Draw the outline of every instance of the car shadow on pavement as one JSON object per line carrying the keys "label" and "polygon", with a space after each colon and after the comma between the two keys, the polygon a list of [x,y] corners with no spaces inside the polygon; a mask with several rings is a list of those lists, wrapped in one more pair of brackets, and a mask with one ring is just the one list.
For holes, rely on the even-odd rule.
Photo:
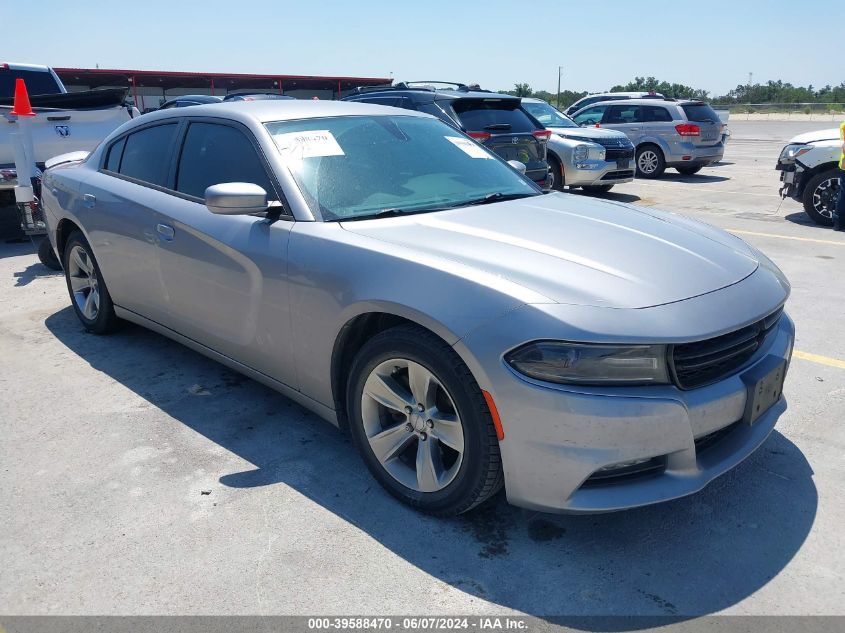
{"label": "car shadow on pavement", "polygon": [[[694,496],[656,506],[609,514],[586,516],[549,515],[508,506],[501,493],[483,507],[461,517],[444,520],[418,514],[388,496],[370,476],[347,436],[277,393],[155,333],[130,325],[111,337],[99,337],[84,333],[69,306],[47,318],[46,327],[70,350],[105,375],[103,380],[121,383],[174,420],[255,466],[243,472],[227,472],[233,460],[221,458],[215,476],[227,492],[219,498],[239,501],[260,486],[287,486],[337,515],[425,573],[468,595],[557,623],[586,630],[635,630],[655,625],[655,619],[684,620],[730,608],[767,585],[794,558],[814,524],[818,499],[811,468],[799,449],[777,430],[750,459]],[[282,516],[265,521],[281,534],[286,528]],[[138,431],[147,443],[157,440],[147,432]],[[319,529],[312,538],[331,538]],[[266,513],[280,512],[269,503]],[[191,461],[190,452],[179,459]]]}
{"label": "car shadow on pavement", "polygon": [[821,225],[813,221],[805,212],[801,211],[802,212],[791,213],[783,217],[785,220],[808,228],[817,230],[820,233],[827,233],[835,237],[837,233],[833,231],[831,226],[827,226]]}
{"label": "car shadow on pavement", "polygon": [[679,182],[693,184],[707,184],[728,181],[730,177],[699,173],[692,175],[685,175],[673,170],[668,170],[658,179],[664,181]]}
{"label": "car shadow on pavement", "polygon": [[568,191],[572,193],[593,198],[615,201],[626,203],[635,203],[641,200],[640,196],[633,194],[612,191],[600,193],[589,193],[581,190]]}

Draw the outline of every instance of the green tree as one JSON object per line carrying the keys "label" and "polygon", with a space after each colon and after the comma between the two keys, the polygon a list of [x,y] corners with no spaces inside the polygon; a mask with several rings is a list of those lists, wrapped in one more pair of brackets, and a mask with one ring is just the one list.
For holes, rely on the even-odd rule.
{"label": "green tree", "polygon": [[514,86],[514,92],[515,96],[524,97],[528,97],[532,96],[532,89],[528,83],[516,83]]}

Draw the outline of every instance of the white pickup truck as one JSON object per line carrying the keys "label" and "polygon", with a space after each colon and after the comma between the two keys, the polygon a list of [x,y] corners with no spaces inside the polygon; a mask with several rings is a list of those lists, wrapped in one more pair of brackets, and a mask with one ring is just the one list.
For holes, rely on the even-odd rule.
{"label": "white pickup truck", "polygon": [[799,135],[791,139],[781,152],[776,167],[781,173],[782,186],[780,192],[783,198],[790,197],[803,204],[805,211],[810,218],[818,224],[826,226],[833,226],[833,213],[838,192],[840,186],[838,165],[842,149],[842,143],[838,127]]}
{"label": "white pickup truck", "polygon": [[15,85],[18,78],[23,78],[36,116],[31,119],[34,160],[39,169],[44,169],[44,163],[52,157],[75,151],[91,151],[109,134],[120,125],[139,114],[138,109],[126,104],[127,89],[104,89],[69,93],[55,72],[46,66],[0,62],[0,195],[4,189],[11,192],[17,183],[11,133],[14,117],[9,117],[13,104]]}

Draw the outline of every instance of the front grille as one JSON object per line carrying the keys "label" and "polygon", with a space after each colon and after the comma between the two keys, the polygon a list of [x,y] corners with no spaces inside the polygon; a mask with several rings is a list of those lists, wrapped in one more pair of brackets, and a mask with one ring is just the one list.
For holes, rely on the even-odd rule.
{"label": "front grille", "polygon": [[762,345],[777,323],[782,313],[782,308],[763,319],[750,325],[724,335],[696,342],[674,345],[671,351],[671,369],[675,383],[682,389],[692,389],[716,382],[735,372],[748,362]]}
{"label": "front grille", "polygon": [[612,162],[617,160],[626,159],[630,160],[634,158],[634,151],[633,147],[625,149],[606,149],[606,161]]}
{"label": "front grille", "polygon": [[601,180],[615,180],[620,179],[633,178],[634,174],[633,170],[620,170],[609,172],[602,177]]}
{"label": "front grille", "polygon": [[595,139],[587,139],[590,141],[601,145],[606,148],[620,148],[633,151],[633,144],[626,138],[597,138]]}

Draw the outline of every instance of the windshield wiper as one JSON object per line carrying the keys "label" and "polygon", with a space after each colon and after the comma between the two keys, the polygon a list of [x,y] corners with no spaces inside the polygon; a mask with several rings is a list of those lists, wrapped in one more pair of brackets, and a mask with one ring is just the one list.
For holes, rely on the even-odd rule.
{"label": "windshield wiper", "polygon": [[528,197],[532,197],[539,194],[533,193],[513,193],[507,194],[500,192],[494,192],[483,197],[463,202],[454,206],[470,206],[488,204],[498,202],[523,198]]}
{"label": "windshield wiper", "polygon": [[333,218],[328,221],[343,222],[365,220],[414,214],[427,212],[434,209],[427,208],[417,209],[387,208],[374,213],[366,214],[358,216],[343,217]]}

